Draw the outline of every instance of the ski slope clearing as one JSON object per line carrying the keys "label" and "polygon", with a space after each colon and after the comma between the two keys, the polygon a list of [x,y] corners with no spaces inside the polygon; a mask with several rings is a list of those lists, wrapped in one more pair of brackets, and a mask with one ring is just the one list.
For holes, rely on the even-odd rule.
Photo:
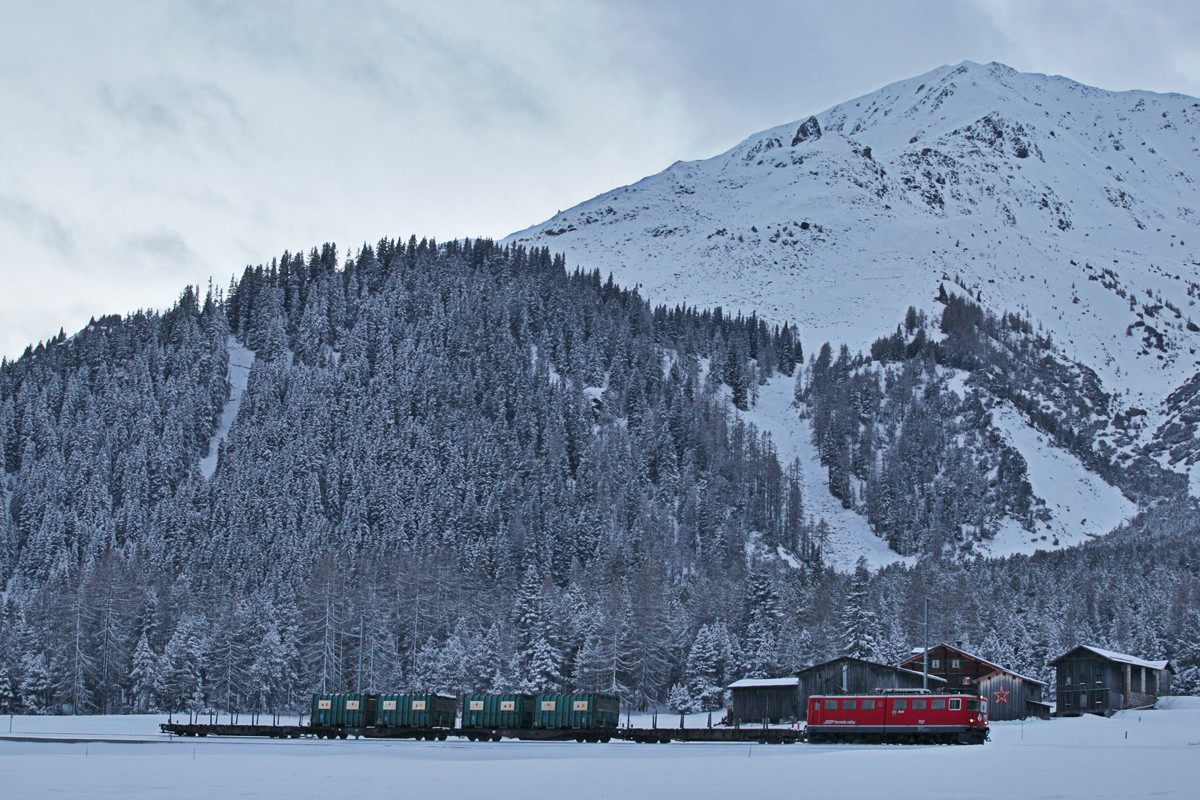
{"label": "ski slope clearing", "polygon": [[250,371],[255,361],[255,352],[240,344],[234,335],[230,335],[226,341],[229,354],[228,379],[230,386],[230,394],[223,409],[217,429],[209,443],[208,453],[199,462],[200,469],[205,478],[211,478],[217,467],[220,445],[227,437],[230,429],[240,410],[243,395],[248,385]]}
{"label": "ski slope clearing", "polygon": [[[269,797],[359,798],[382,792],[450,800],[489,798],[566,798],[717,797],[960,798],[1192,798],[1200,782],[1200,698],[1166,698],[1158,711],[1123,712],[1109,719],[1099,717],[993,724],[992,741],[982,746],[783,746],[703,744],[640,745],[615,741],[609,744],[334,741],[271,741],[192,739],[135,744],[0,742],[0,764],[8,797],[164,798]],[[160,717],[84,717],[34,720],[16,717],[13,731],[66,729],[152,734]]]}

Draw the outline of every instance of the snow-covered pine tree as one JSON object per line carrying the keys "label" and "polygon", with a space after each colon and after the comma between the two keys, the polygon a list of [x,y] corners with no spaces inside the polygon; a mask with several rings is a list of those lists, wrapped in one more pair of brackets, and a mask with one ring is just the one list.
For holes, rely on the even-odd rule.
{"label": "snow-covered pine tree", "polygon": [[133,710],[138,713],[147,713],[157,711],[159,707],[158,702],[164,688],[159,675],[160,658],[150,648],[147,635],[144,631],[140,636],[132,657],[130,675],[133,706]]}
{"label": "snow-covered pine tree", "polygon": [[746,661],[745,677],[754,678],[774,677],[780,668],[778,656],[779,648],[779,632],[782,615],[779,596],[772,585],[771,577],[765,571],[754,571],[748,580],[746,603],[746,635],[743,647]]}
{"label": "snow-covered pine tree", "polygon": [[554,640],[554,633],[550,623],[548,607],[537,568],[532,563],[527,565],[513,605],[513,619],[518,641],[516,657],[519,665],[518,678],[522,691],[532,693],[556,691],[562,686],[562,655]]}
{"label": "snow-covered pine tree", "polygon": [[871,609],[869,592],[870,574],[867,568],[865,558],[860,557],[850,583],[841,618],[841,654],[867,660],[876,660],[878,656],[878,619]]}

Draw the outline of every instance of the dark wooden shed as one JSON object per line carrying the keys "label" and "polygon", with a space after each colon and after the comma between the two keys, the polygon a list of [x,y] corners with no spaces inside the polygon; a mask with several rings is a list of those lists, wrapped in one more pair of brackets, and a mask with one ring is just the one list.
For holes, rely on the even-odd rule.
{"label": "dark wooden shed", "polygon": [[742,723],[760,723],[764,720],[775,723],[799,719],[803,708],[798,699],[797,688],[798,680],[795,676],[775,679],[744,679],[735,682],[728,687],[732,696],[732,706],[731,721]]}
{"label": "dark wooden shed", "polygon": [[1159,696],[1169,694],[1174,666],[1168,661],[1152,661],[1087,645],[1080,645],[1048,663],[1056,669],[1056,716],[1076,716],[1086,713],[1109,715],[1120,710],[1153,705]]}
{"label": "dark wooden shed", "polygon": [[[950,645],[943,643],[929,649],[929,672],[945,679],[947,687],[954,690],[976,693],[988,701],[989,720],[997,721],[1022,719],[1032,717],[1049,718],[1050,706],[1045,698],[1046,682],[1026,676]],[[924,661],[924,649],[918,647],[900,666],[921,671]]]}
{"label": "dark wooden shed", "polygon": [[[921,672],[895,666],[876,663],[848,656],[844,656],[799,670],[796,674],[798,680],[797,695],[801,718],[806,715],[808,698],[813,695],[870,693],[877,689],[920,689],[923,685],[923,677]],[[929,690],[936,691],[946,686],[946,682],[943,678],[930,674],[929,679]]]}

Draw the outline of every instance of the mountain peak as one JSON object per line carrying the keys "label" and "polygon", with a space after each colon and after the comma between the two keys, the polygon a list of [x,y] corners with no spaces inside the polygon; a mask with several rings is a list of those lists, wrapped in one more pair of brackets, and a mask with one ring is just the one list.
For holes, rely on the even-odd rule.
{"label": "mountain peak", "polygon": [[[755,134],[714,159],[683,163],[565,211],[549,221],[511,236],[508,241],[550,246],[584,269],[598,268],[661,302],[723,307],[797,325],[809,353],[826,341],[861,351],[894,328],[910,306],[934,316],[939,285],[952,286],[997,316],[1010,311],[1029,321],[1071,361],[1092,373],[1116,406],[1147,410],[1147,432],[1182,413],[1168,402],[1200,368],[1200,326],[1191,320],[1200,289],[1200,102],[1187,96],[1099,90],[1061,77],[1022,73],[1002,64],[963,62],[897,82],[818,114]],[[1176,436],[1200,435],[1186,426]]]}

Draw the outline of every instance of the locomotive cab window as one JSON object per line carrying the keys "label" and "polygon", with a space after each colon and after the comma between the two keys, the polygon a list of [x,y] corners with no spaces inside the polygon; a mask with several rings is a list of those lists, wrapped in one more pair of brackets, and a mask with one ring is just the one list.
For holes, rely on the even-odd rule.
{"label": "locomotive cab window", "polygon": [[915,698],[913,702],[912,706],[914,710],[925,710],[927,702],[925,698]]}
{"label": "locomotive cab window", "polygon": [[824,706],[825,710],[837,710],[838,706],[838,702],[836,698],[826,698],[824,702]]}
{"label": "locomotive cab window", "polygon": [[961,706],[962,702],[961,698],[949,698],[949,710],[956,711],[961,710]]}
{"label": "locomotive cab window", "polygon": [[933,710],[945,710],[946,706],[946,702],[945,698],[932,698],[930,701],[930,708]]}
{"label": "locomotive cab window", "polygon": [[968,711],[978,711],[980,704],[978,700],[969,699],[966,703],[966,707]]}
{"label": "locomotive cab window", "polygon": [[847,699],[842,701],[842,710],[855,710],[857,705],[856,700],[854,699]]}

